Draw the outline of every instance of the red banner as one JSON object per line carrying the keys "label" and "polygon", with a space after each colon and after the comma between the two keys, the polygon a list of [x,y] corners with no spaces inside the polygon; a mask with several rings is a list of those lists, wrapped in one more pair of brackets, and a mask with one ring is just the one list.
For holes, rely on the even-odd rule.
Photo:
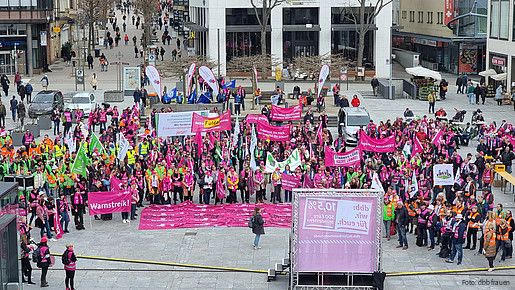
{"label": "red banner", "polygon": [[258,138],[263,140],[278,141],[289,141],[290,139],[290,127],[289,125],[285,126],[273,126],[269,124],[262,121],[258,121],[257,124],[257,130]]}
{"label": "red banner", "polygon": [[256,206],[262,208],[262,215],[265,222],[264,227],[279,227],[286,228],[291,227],[291,219],[292,207],[290,203],[278,204],[236,204],[208,205],[196,204],[189,201],[176,205],[153,205],[144,208],[140,215],[140,219],[139,230],[157,230],[181,228],[222,227],[247,227],[249,218],[251,217],[253,211]]}
{"label": "red banner", "polygon": [[217,117],[211,118],[204,117],[198,114],[193,113],[192,120],[192,125],[191,130],[193,133],[200,132],[211,132],[216,131],[231,130],[231,118],[230,111],[226,111],[221,115]]}
{"label": "red banner", "polygon": [[117,212],[130,212],[131,208],[131,195],[129,192],[119,191],[110,191],[106,192],[88,192],[88,201],[89,215],[107,214]]}
{"label": "red banner", "polygon": [[258,121],[260,121],[268,123],[268,120],[266,116],[262,114],[248,114],[245,119],[246,123],[253,124],[258,123]]}
{"label": "red banner", "polygon": [[364,131],[360,131],[359,144],[358,146],[361,150],[366,151],[382,153],[395,151],[395,136],[391,136],[384,139],[377,139],[369,137]]}
{"label": "red banner", "polygon": [[287,108],[283,108],[278,106],[272,105],[271,116],[271,120],[278,121],[289,121],[298,120],[302,119],[302,107],[299,105]]}
{"label": "red banner", "polygon": [[455,10],[454,3],[455,0],[445,0],[444,7],[444,24],[447,25],[454,17]]}
{"label": "red banner", "polygon": [[360,164],[362,155],[359,146],[347,152],[343,153],[338,153],[333,150],[330,147],[326,146],[324,151],[325,155],[325,166],[339,166],[348,167],[358,165]]}
{"label": "red banner", "polygon": [[300,177],[297,176],[284,173],[282,173],[282,177],[281,181],[282,183],[281,185],[284,190],[292,191],[293,188],[299,188],[301,184],[301,182]]}

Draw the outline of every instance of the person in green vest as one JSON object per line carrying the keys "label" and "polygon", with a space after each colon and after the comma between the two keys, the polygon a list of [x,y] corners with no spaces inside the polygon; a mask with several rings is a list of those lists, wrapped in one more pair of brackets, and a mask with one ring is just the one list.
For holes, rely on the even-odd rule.
{"label": "person in green vest", "polygon": [[393,201],[391,201],[387,198],[384,199],[383,212],[383,222],[385,229],[385,234],[384,236],[389,242],[390,238],[390,231],[391,225],[393,221],[395,218],[395,205]]}
{"label": "person in green vest", "polygon": [[353,167],[349,167],[347,172],[345,176],[345,183],[350,183],[350,182],[354,177],[358,177],[358,173],[356,172],[355,172]]}
{"label": "person in green vest", "polygon": [[58,176],[57,172],[58,168],[56,165],[52,165],[51,170],[47,172],[47,179],[49,191],[49,196],[55,196],[57,195],[58,181]]}

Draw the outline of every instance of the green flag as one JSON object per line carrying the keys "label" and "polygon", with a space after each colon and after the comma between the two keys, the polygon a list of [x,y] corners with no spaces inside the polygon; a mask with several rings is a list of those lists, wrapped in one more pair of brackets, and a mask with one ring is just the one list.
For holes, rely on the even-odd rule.
{"label": "green flag", "polygon": [[87,172],[86,168],[88,163],[88,158],[86,155],[85,149],[84,147],[84,143],[82,143],[77,153],[76,152],[76,157],[74,161],[71,170],[72,174],[73,173],[79,174],[85,177],[87,177]]}
{"label": "green flag", "polygon": [[92,153],[94,152],[94,149],[98,149],[98,153],[102,153],[105,151],[104,147],[96,135],[94,132],[90,138],[89,147],[89,152]]}

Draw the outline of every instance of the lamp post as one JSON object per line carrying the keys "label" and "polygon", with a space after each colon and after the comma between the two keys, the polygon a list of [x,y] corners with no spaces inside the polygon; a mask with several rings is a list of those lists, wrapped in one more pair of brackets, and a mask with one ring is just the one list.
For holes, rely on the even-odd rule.
{"label": "lamp post", "polygon": [[392,100],[394,99],[393,92],[393,61],[394,57],[393,52],[393,31],[397,31],[404,28],[401,26],[395,24],[391,26],[390,31],[390,51],[389,49],[390,54],[388,60],[387,58],[387,62],[389,62],[389,92],[388,97],[391,101]]}

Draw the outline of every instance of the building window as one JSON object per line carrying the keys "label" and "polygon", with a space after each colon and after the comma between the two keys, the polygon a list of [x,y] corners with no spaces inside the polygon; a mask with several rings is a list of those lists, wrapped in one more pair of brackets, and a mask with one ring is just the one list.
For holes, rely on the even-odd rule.
{"label": "building window", "polygon": [[[256,11],[252,8],[226,8],[226,25],[259,25],[259,22],[256,16]],[[260,19],[262,14],[262,9],[257,8]],[[270,19],[269,22],[270,25]]]}
{"label": "building window", "polygon": [[418,23],[423,23],[423,17],[424,19],[423,15],[424,17],[424,12],[419,11],[418,14]]}
{"label": "building window", "polygon": [[[226,60],[229,61],[234,57],[242,57],[246,56],[257,55],[261,53],[261,32],[227,32],[226,35]],[[266,50],[269,55],[270,52],[271,35],[268,31],[266,34]]]}
{"label": "building window", "polygon": [[443,24],[443,12],[437,12],[437,24]]}
{"label": "building window", "polygon": [[304,25],[308,24],[319,25],[319,17],[318,8],[283,8],[283,25]]}
{"label": "building window", "polygon": [[410,17],[409,22],[415,22],[415,13],[414,11],[410,11]]}
{"label": "building window", "polygon": [[433,12],[427,12],[427,22],[428,24],[432,24],[433,22]]}
{"label": "building window", "polygon": [[491,0],[491,15],[490,20],[491,18],[490,27],[490,37],[493,38],[508,40],[509,31],[509,27],[505,24],[509,22],[509,16],[510,8],[509,10],[510,3],[509,5],[509,0]]}
{"label": "building window", "polygon": [[292,63],[294,59],[298,57],[309,56],[314,56],[318,55],[319,41],[319,31],[287,31],[283,33],[283,58],[286,63]]}
{"label": "building window", "polygon": [[407,11],[402,11],[402,19],[407,19]]}

